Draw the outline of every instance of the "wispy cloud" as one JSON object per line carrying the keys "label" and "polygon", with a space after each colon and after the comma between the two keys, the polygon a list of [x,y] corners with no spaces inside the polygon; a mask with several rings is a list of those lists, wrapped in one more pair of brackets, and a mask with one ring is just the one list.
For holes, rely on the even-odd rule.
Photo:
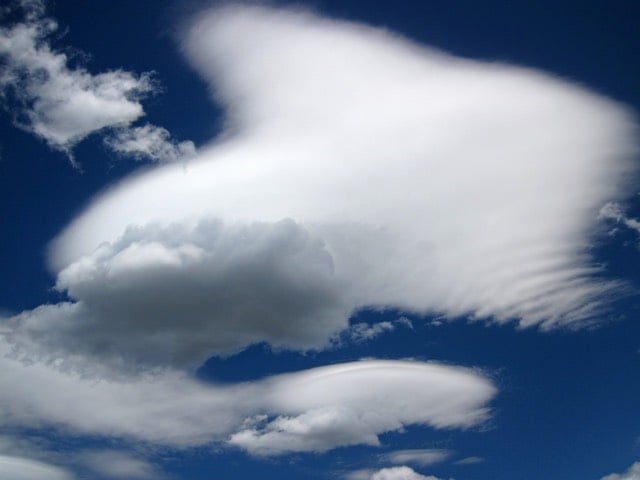
{"label": "wispy cloud", "polygon": [[640,480],[640,462],[637,462],[632,465],[629,468],[626,472],[618,474],[619,473],[613,473],[605,476],[600,480]]}
{"label": "wispy cloud", "polygon": [[393,464],[409,464],[425,466],[441,462],[450,457],[453,453],[452,451],[443,449],[410,449],[391,452],[384,457]]}
{"label": "wispy cloud", "polygon": [[6,426],[31,426],[48,425],[75,434],[103,435],[176,447],[185,447],[214,442],[233,445],[258,455],[277,455],[292,451],[326,451],[341,445],[378,444],[378,434],[398,430],[408,425],[425,425],[435,428],[466,428],[482,423],[489,416],[488,403],[497,392],[490,380],[475,371],[449,366],[416,362],[366,361],[336,365],[269,377],[261,381],[225,386],[202,383],[183,373],[170,370],[150,376],[103,381],[60,370],[54,363],[24,363],[8,357],[9,347],[2,342],[0,363],[5,374],[0,379],[0,416]]}
{"label": "wispy cloud", "polygon": [[178,143],[171,140],[170,134],[166,129],[152,125],[148,124],[143,126],[117,130],[114,134],[105,137],[105,144],[116,153],[123,156],[131,156],[138,159],[145,160],[150,160],[156,162],[169,162],[188,159],[195,156],[196,152],[195,145],[190,141],[185,141]]}
{"label": "wispy cloud", "polygon": [[640,236],[640,220],[627,216],[624,211],[623,207],[618,203],[614,202],[610,202],[601,208],[599,215],[601,218],[611,220],[631,230]]}

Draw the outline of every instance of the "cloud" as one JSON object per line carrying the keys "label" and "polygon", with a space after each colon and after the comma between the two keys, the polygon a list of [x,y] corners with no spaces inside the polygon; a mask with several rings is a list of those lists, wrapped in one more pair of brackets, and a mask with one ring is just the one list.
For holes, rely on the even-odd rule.
{"label": "cloud", "polygon": [[362,343],[373,339],[385,333],[393,331],[400,325],[406,328],[413,329],[411,321],[405,317],[401,317],[393,321],[383,321],[374,323],[358,322],[351,324],[348,329],[341,331],[339,336],[335,337],[332,341],[335,345],[340,345],[344,342]]}
{"label": "cloud", "polygon": [[0,475],[3,480],[73,480],[75,477],[68,471],[60,467],[36,460],[24,457],[10,456],[0,454]]}
{"label": "cloud", "polygon": [[118,153],[159,161],[171,161],[182,155],[192,155],[195,151],[193,142],[172,143],[166,129],[149,125],[128,130],[127,126],[144,115],[141,99],[156,90],[150,73],[144,73],[139,75],[119,69],[93,74],[81,67],[70,67],[71,60],[68,55],[55,50],[50,45],[50,38],[59,29],[55,19],[45,16],[45,4],[39,0],[17,2],[13,9],[22,11],[25,17],[23,22],[0,28],[0,58],[4,67],[0,76],[0,98],[14,110],[16,124],[45,140],[50,147],[65,152],[72,160],[72,150],[75,145],[91,134],[110,127],[119,127],[106,143]]}
{"label": "cloud", "polygon": [[178,143],[174,143],[171,139],[170,134],[166,129],[152,125],[146,124],[145,126],[119,130],[114,134],[105,138],[105,144],[116,153],[125,156],[130,156],[142,160],[146,159],[156,162],[169,162],[187,159],[195,156],[196,150],[195,145],[190,141],[185,141]]}
{"label": "cloud", "polygon": [[629,468],[625,473],[619,474],[613,473],[605,476],[600,480],[640,480],[640,462],[637,462],[632,465]]}
{"label": "cloud", "polygon": [[202,222],[190,227],[184,225],[132,227],[113,244],[105,243],[91,255],[59,272],[56,288],[69,294],[75,301],[43,306],[17,316],[11,320],[12,331],[5,336],[29,358],[60,359],[70,365],[76,357],[100,359],[100,365],[128,371],[161,365],[195,368],[212,355],[229,355],[252,343],[267,342],[276,347],[293,347],[304,350],[322,347],[332,335],[346,327],[349,310],[342,297],[340,279],[336,277],[332,258],[321,240],[290,219],[271,224],[229,225],[219,221]]}
{"label": "cloud", "polygon": [[441,462],[449,458],[452,454],[451,450],[437,449],[410,449],[406,450],[399,450],[390,453],[384,456],[388,461],[394,464],[414,464],[416,465],[425,466]]}
{"label": "cloud", "polygon": [[54,365],[37,362],[27,364],[10,357],[10,348],[2,341],[0,363],[4,373],[0,380],[0,420],[5,426],[53,427],[75,435],[96,435],[181,448],[212,443],[235,445],[257,455],[272,455],[295,451],[322,451],[344,445],[377,443],[378,434],[401,429],[408,425],[425,425],[434,428],[468,428],[483,422],[489,415],[487,404],[497,392],[491,381],[476,371],[455,367],[418,362],[364,361],[316,368],[299,372],[272,376],[262,380],[231,385],[214,385],[200,382],[185,373],[168,370],[155,375],[132,379],[97,380],[61,370]]}
{"label": "cloud", "polygon": [[453,463],[456,465],[471,465],[485,462],[484,458],[475,456],[471,456],[459,460]]}
{"label": "cloud", "polygon": [[[598,279],[601,269],[590,260],[589,249],[601,204],[626,194],[623,177],[632,171],[630,157],[635,151],[633,118],[623,107],[569,83],[530,69],[461,59],[411,43],[385,31],[296,11],[244,6],[216,9],[199,14],[185,32],[184,51],[227,109],[229,130],[222,139],[197,154],[186,171],[181,165],[169,165],[129,179],[99,197],[52,242],[49,258],[61,288],[76,302],[22,313],[25,329],[47,344],[36,317],[66,308],[70,317],[55,319],[46,331],[55,348],[96,353],[93,333],[74,327],[85,322],[105,334],[115,350],[141,358],[127,343],[130,335],[152,342],[177,335],[184,350],[196,352],[185,360],[170,349],[162,359],[153,345],[149,358],[162,364],[192,362],[264,340],[281,348],[322,348],[359,308],[392,308],[444,318],[469,317],[528,326],[576,328],[598,322],[619,285]],[[199,223],[222,222],[224,228],[278,230],[283,220],[291,225],[278,247],[263,244],[268,235],[250,233],[230,262],[200,264],[178,247],[167,245],[158,229],[190,232]],[[119,270],[118,279],[142,296],[132,299],[140,314],[117,312],[127,317],[127,327],[119,330],[103,324],[104,309],[121,300],[107,281],[120,259],[143,246],[145,263]],[[101,270],[89,279],[75,275],[103,255],[109,249]],[[222,337],[204,341],[184,332],[215,329]],[[204,283],[183,288],[177,279],[184,274],[186,285],[195,270]],[[98,292],[92,304],[79,286]],[[133,225],[144,233],[134,239],[128,233]],[[215,311],[226,312],[225,329]],[[227,277],[238,288],[224,289]],[[275,267],[274,257],[284,260],[284,267]],[[194,244],[186,232],[183,244]],[[204,290],[215,300],[202,300]]]}
{"label": "cloud", "polygon": [[396,467],[392,467],[375,470],[366,469],[353,472],[345,477],[349,480],[441,480],[437,477],[433,476],[426,476],[418,473],[409,467],[405,466],[400,466]]}
{"label": "cloud", "polygon": [[136,480],[159,479],[164,477],[153,465],[146,461],[135,457],[125,452],[108,450],[96,450],[94,451],[85,451],[78,454],[76,460],[80,464],[94,473],[103,477],[111,479],[124,480]]}
{"label": "cloud", "polygon": [[260,419],[258,425],[250,425],[232,436],[230,442],[258,455],[269,455],[293,451],[324,451],[339,445],[363,444],[378,445],[378,433],[398,430],[409,424],[423,424],[438,428],[468,428],[485,420],[489,413],[484,405],[496,393],[493,386],[470,371],[457,369],[451,370],[435,364],[423,364],[411,362],[397,362],[371,361],[318,368],[303,374],[278,377],[277,386],[268,398],[269,403],[277,406],[281,414],[272,420]]}
{"label": "cloud", "polygon": [[0,79],[0,87],[5,95],[10,91],[22,107],[25,121],[24,126],[47,141],[50,146],[67,151],[89,134],[108,126],[130,123],[144,114],[139,100],[141,96],[154,90],[148,73],[139,76],[120,70],[116,70],[94,75],[81,68],[69,68],[67,55],[53,50],[46,39],[59,28],[55,20],[43,16],[44,8],[42,2],[22,2],[22,6],[27,10],[27,21],[0,29],[0,53],[6,64]]}
{"label": "cloud", "polygon": [[605,219],[612,220],[619,224],[620,224],[640,235],[640,220],[627,216],[619,203],[613,202],[609,202],[600,209],[599,217]]}

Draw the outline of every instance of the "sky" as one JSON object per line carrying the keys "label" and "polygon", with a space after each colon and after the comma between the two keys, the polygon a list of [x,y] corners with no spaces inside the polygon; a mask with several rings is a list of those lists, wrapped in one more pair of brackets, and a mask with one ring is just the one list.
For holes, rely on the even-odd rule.
{"label": "sky", "polygon": [[639,300],[640,197],[637,113],[640,109],[638,7],[634,2],[397,1],[231,2],[17,0],[0,6],[0,477],[4,480],[202,480],[207,479],[486,480],[507,479],[640,480],[640,349]]}

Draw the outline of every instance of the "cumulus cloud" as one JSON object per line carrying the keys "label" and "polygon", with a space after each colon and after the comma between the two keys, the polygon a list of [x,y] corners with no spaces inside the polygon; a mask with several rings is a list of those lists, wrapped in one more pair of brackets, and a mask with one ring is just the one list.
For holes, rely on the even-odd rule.
{"label": "cumulus cloud", "polygon": [[[198,15],[184,36],[184,50],[195,67],[211,84],[215,97],[227,106],[229,130],[222,140],[199,153],[186,172],[180,165],[169,165],[127,180],[100,197],[60,234],[51,245],[50,263],[59,276],[58,285],[77,302],[23,313],[18,320],[41,341],[38,317],[62,309],[72,309],[50,324],[46,335],[69,351],[96,349],[92,333],[75,327],[82,319],[96,327],[112,304],[135,302],[138,313],[117,312],[127,318],[126,330],[102,325],[96,329],[127,355],[130,331],[158,342],[196,327],[221,326],[218,310],[231,318],[214,340],[198,340],[187,334],[181,348],[202,355],[231,351],[257,341],[303,349],[324,345],[358,308],[392,308],[450,318],[465,316],[528,326],[577,328],[597,321],[618,284],[599,280],[588,250],[601,204],[626,193],[622,178],[632,170],[630,157],[635,151],[633,118],[623,107],[569,83],[529,69],[461,59],[411,43],[382,30],[321,18],[304,12],[244,6],[217,9]],[[211,271],[204,272],[195,258],[208,252],[167,246],[156,228],[189,231],[193,225],[213,219],[251,232],[255,224],[274,230],[284,218],[292,224],[279,252],[263,244],[263,236],[250,234],[232,261],[206,264]],[[141,298],[121,297],[106,279],[115,275]],[[144,250],[144,262],[118,270],[116,265],[136,250]],[[204,283],[179,287],[177,277],[197,270]],[[303,230],[310,240],[298,256],[294,251]],[[133,238],[126,233],[133,224],[149,238]],[[83,277],[95,262],[102,262],[102,270]],[[271,265],[273,255],[285,261],[281,267]],[[229,278],[236,288],[230,292],[223,278]],[[176,285],[175,295],[167,296],[168,286]],[[247,272],[253,268],[258,274],[253,282]],[[266,307],[266,314],[256,313],[256,306]],[[212,300],[201,300],[205,289]],[[257,333],[243,329],[250,323]],[[175,354],[170,347],[165,362]]]}
{"label": "cumulus cloud", "polygon": [[252,343],[267,342],[276,347],[284,346],[302,349],[319,348],[333,335],[346,326],[349,309],[341,295],[341,280],[335,276],[332,258],[321,240],[290,219],[272,224],[228,225],[220,221],[202,222],[190,227],[184,225],[132,227],[113,244],[105,243],[91,255],[63,270],[58,277],[57,288],[68,293],[75,301],[41,307],[14,317],[10,323],[11,331],[5,336],[31,358],[59,359],[69,364],[78,358],[99,357],[102,364],[129,371],[145,366],[170,365],[195,368],[213,354],[228,355]]}
{"label": "cumulus cloud", "polygon": [[405,466],[398,466],[396,467],[383,468],[378,470],[370,470],[366,469],[353,472],[345,477],[349,480],[440,480],[439,478],[431,475],[427,476],[418,473],[409,467]]}
{"label": "cumulus cloud", "polygon": [[149,125],[131,130],[125,128],[145,114],[140,102],[143,97],[156,89],[149,72],[138,75],[120,69],[94,74],[81,67],[73,67],[67,54],[55,50],[50,43],[50,38],[59,28],[55,20],[45,15],[44,3],[38,0],[24,1],[14,3],[14,9],[24,11],[24,21],[0,28],[0,60],[3,66],[0,75],[0,94],[5,103],[13,108],[16,124],[45,140],[50,147],[66,152],[72,159],[72,149],[79,142],[91,134],[109,127],[120,127],[107,144],[118,153],[161,161],[170,161],[183,154],[188,155],[195,153],[192,142],[172,143],[165,129]]}
{"label": "cumulus cloud", "polygon": [[400,429],[408,425],[425,425],[434,428],[467,428],[482,423],[489,414],[488,403],[497,391],[491,381],[477,371],[429,363],[388,361],[366,361],[336,365],[269,377],[263,380],[232,385],[215,385],[199,382],[187,374],[170,370],[136,379],[97,380],[61,370],[54,365],[37,362],[26,364],[10,357],[10,347],[1,342],[0,421],[7,426],[49,426],[77,434],[102,435],[175,447],[186,447],[211,443],[230,444],[259,455],[273,455],[293,451],[323,451],[340,446],[360,443],[377,444],[379,434]]}
{"label": "cumulus cloud", "polygon": [[0,454],[0,475],[3,480],[72,480],[76,478],[67,470],[51,464],[25,457],[11,456]]}
{"label": "cumulus cloud", "polygon": [[605,476],[600,480],[640,480],[640,462],[636,462],[630,466],[626,472],[620,474],[614,473]]}
{"label": "cumulus cloud", "polygon": [[385,458],[393,464],[411,464],[425,466],[441,462],[445,460],[451,456],[453,452],[443,449],[409,449],[405,450],[398,450],[385,455]]}

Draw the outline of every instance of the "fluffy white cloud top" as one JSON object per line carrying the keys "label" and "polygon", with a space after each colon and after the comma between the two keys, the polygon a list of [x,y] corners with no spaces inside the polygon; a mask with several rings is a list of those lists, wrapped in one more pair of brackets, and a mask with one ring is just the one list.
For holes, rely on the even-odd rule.
{"label": "fluffy white cloud top", "polygon": [[640,480],[640,462],[636,462],[630,466],[626,472],[620,474],[614,473],[605,476],[600,480]]}
{"label": "fluffy white cloud top", "polygon": [[234,445],[259,455],[273,455],[293,451],[323,451],[343,445],[362,444],[378,444],[378,434],[401,429],[407,425],[425,425],[435,428],[467,428],[481,423],[489,414],[488,403],[497,391],[491,381],[477,371],[430,363],[387,361],[366,361],[336,365],[269,377],[263,380],[231,385],[204,384],[186,374],[168,370],[145,378],[98,380],[62,370],[54,365],[37,362],[26,364],[9,356],[9,348],[3,341],[0,362],[4,373],[0,380],[0,420],[5,426],[55,427],[71,433],[107,436],[175,447],[187,447],[215,442]]}
{"label": "fluffy white cloud top", "polygon": [[[413,312],[517,322],[521,326],[577,328],[597,321],[617,285],[596,279],[599,269],[589,257],[599,209],[605,202],[625,194],[623,177],[632,170],[630,158],[635,151],[633,117],[621,106],[574,85],[530,69],[461,59],[411,43],[383,30],[323,18],[304,12],[243,6],[217,9],[197,15],[184,37],[184,51],[227,108],[230,132],[184,167],[172,164],[131,178],[99,197],[60,234],[51,245],[50,262],[59,275],[58,284],[76,303],[23,313],[19,321],[37,334],[40,316],[65,308],[74,310],[47,323],[47,333],[58,348],[96,350],[94,334],[77,325],[99,325],[95,332],[113,341],[108,348],[139,357],[127,340],[132,331],[149,337],[151,357],[164,350],[174,359],[173,342],[190,327],[219,329],[224,314],[225,329],[199,342],[187,333],[180,348],[202,355],[231,351],[258,340],[293,348],[320,348],[339,328],[346,328],[349,314],[362,307],[393,307]],[[190,238],[202,223],[222,222],[225,237],[246,230],[228,261]],[[120,321],[102,322],[106,311],[118,303],[135,304],[135,315],[127,312],[127,330]],[[283,220],[288,226],[275,245],[269,244],[270,235],[255,230],[281,231]],[[170,230],[184,232],[178,241],[166,239]],[[141,235],[129,235],[133,225]]]}

